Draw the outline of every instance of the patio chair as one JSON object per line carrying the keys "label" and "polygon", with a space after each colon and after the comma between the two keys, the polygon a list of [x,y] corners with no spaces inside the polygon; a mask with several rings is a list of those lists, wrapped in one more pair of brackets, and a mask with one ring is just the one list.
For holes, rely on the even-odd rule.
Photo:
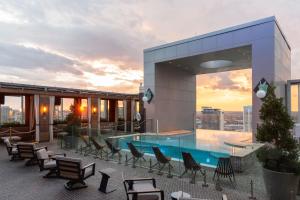
{"label": "patio chair", "polygon": [[131,160],[132,158],[133,162],[133,166],[131,167],[135,168],[135,163],[141,159],[143,159],[145,162],[146,160],[144,157],[144,152],[137,151],[139,150],[130,142],[128,143],[127,144],[129,149],[132,155],[132,156],[127,162]]}
{"label": "patio chair", "polygon": [[235,178],[234,171],[229,157],[221,157],[218,159],[217,168],[215,170],[213,178],[214,181],[216,174],[217,176],[218,180],[220,176],[226,178],[228,177],[231,183],[236,183]]}
{"label": "patio chair", "polygon": [[58,156],[56,158],[57,172],[57,176],[60,178],[70,180],[64,185],[67,190],[73,190],[77,189],[86,188],[87,186],[85,182],[83,181],[95,174],[95,163],[91,163],[87,165],[83,166],[82,161],[82,160],[78,158],[62,157]]}
{"label": "patio chair", "polygon": [[9,139],[7,138],[3,140],[5,141],[4,142],[6,146],[7,151],[9,156],[11,156],[11,159],[9,160],[13,161],[18,159],[19,157],[18,149],[17,149],[16,145],[12,144],[11,143]]}
{"label": "patio chair", "polygon": [[91,141],[93,145],[95,148],[94,152],[95,154],[95,158],[99,158],[99,153],[100,155],[101,160],[103,157],[103,152],[105,153],[106,151],[104,149],[105,146],[98,143],[95,139],[96,138],[91,137]]}
{"label": "patio chair", "polygon": [[[170,171],[173,167],[170,162],[171,160],[171,158],[170,157],[166,157],[160,150],[159,147],[152,147],[154,153],[157,160],[157,163],[152,166],[153,168],[158,165],[159,170],[158,173],[160,175],[162,175],[162,171],[167,164],[169,168],[169,174],[170,176]],[[161,166],[162,164],[162,168]]]}
{"label": "patio chair", "polygon": [[196,162],[190,153],[186,152],[182,152],[182,156],[184,163],[185,170],[180,176],[180,178],[186,173],[189,171],[191,171],[192,176],[191,181],[191,183],[195,183],[195,181],[196,175],[198,171],[204,176],[204,171],[203,173],[201,165]]}
{"label": "patio chair", "polygon": [[164,200],[164,191],[160,189],[156,188],[156,182],[154,178],[136,178],[134,179],[129,179],[123,180],[123,182],[127,198],[127,200],[160,200]]}
{"label": "patio chair", "polygon": [[80,135],[81,140],[84,142],[84,146],[81,145],[79,151],[80,149],[80,154],[84,153],[82,154],[85,156],[89,155],[92,151],[92,147],[90,141],[89,143],[89,139],[90,137],[88,136]]}
{"label": "patio chair", "polygon": [[110,150],[111,158],[113,158],[115,154],[118,154],[120,158],[121,156],[121,152],[120,154],[121,149],[112,144],[108,139],[105,139],[105,142],[109,150]]}
{"label": "patio chair", "polygon": [[17,148],[19,155],[20,158],[23,159],[28,159],[28,160],[25,164],[26,166],[30,166],[33,165],[38,164],[38,162],[36,152],[41,149],[46,149],[47,151],[47,147],[42,147],[36,148],[34,143],[24,143],[22,142],[17,144]]}
{"label": "patio chair", "polygon": [[56,160],[56,156],[64,156],[65,158],[66,154],[65,153],[59,154],[55,154],[51,151],[47,151],[46,149],[41,149],[36,152],[39,166],[40,170],[40,171],[49,170],[49,171],[44,177],[44,178],[48,178],[57,177],[57,171]]}

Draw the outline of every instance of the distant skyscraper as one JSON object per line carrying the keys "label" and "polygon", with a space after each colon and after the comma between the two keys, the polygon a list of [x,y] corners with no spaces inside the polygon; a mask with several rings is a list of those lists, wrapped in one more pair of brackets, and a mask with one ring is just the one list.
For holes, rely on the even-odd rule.
{"label": "distant skyscraper", "polygon": [[222,110],[213,108],[211,107],[202,107],[202,112],[201,110],[202,116],[202,127],[203,129],[218,130],[224,130],[224,113]]}
{"label": "distant skyscraper", "polygon": [[243,131],[246,132],[251,132],[252,130],[252,106],[244,106],[243,111]]}

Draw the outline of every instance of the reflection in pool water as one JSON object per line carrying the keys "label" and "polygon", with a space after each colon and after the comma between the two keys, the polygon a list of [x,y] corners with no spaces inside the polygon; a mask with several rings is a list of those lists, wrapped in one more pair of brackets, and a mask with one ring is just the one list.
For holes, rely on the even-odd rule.
{"label": "reflection in pool water", "polygon": [[190,152],[197,162],[208,165],[212,166],[216,166],[218,157],[228,157],[232,151],[232,147],[224,145],[224,141],[237,142],[251,142],[252,133],[240,132],[219,131],[211,130],[197,129],[196,134],[181,135],[173,136],[148,135],[136,136],[130,136],[119,139],[119,146],[123,149],[127,149],[127,142],[131,142],[140,150],[146,153],[153,154],[152,146],[158,146],[165,155],[173,158],[181,160],[181,152]]}

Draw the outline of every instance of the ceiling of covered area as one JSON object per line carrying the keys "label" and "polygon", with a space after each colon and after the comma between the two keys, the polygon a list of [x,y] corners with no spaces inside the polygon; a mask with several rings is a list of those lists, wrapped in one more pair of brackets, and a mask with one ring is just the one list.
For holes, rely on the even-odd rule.
{"label": "ceiling of covered area", "polygon": [[[243,69],[251,68],[252,64],[252,56],[251,45],[244,46],[220,51],[211,52],[209,53],[192,56],[161,62],[156,65],[160,67],[167,66],[173,66],[173,67],[188,71],[193,74],[197,75],[199,74],[203,74],[220,72]],[[201,66],[202,63],[209,61],[215,61],[220,60],[231,61],[232,63],[228,66],[213,68],[206,68]]]}

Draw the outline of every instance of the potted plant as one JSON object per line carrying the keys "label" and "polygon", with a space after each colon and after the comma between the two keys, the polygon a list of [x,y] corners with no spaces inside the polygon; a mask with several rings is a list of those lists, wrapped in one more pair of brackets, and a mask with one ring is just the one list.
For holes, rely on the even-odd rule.
{"label": "potted plant", "polygon": [[66,146],[71,147],[77,147],[78,143],[78,138],[80,131],[79,129],[81,125],[81,121],[80,117],[76,114],[75,109],[75,108],[72,104],[70,108],[71,112],[67,115],[65,122],[66,120],[67,126],[65,127],[65,131],[69,134],[63,138],[65,138],[65,142]]}
{"label": "potted plant", "polygon": [[271,85],[268,89],[267,95],[262,99],[263,103],[260,110],[260,118],[261,122],[257,128],[257,136],[256,134],[257,141],[265,143],[265,144],[257,153],[258,160],[262,163],[264,180],[268,195],[273,200],[291,200],[296,198],[297,189],[299,180],[298,176],[300,172],[299,151],[299,144],[293,137],[291,131],[293,129],[294,123],[283,103],[283,98],[277,98],[275,94],[275,87]]}

